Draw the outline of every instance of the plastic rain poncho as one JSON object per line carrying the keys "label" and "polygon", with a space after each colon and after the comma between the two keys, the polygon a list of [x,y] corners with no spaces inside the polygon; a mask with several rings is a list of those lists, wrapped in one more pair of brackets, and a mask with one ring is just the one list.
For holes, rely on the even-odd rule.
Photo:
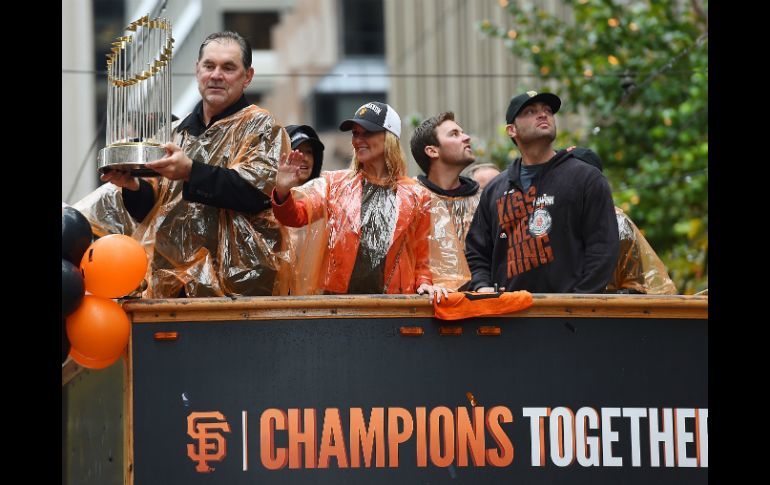
{"label": "plastic rain poncho", "polygon": [[[230,295],[260,295],[285,294],[287,289],[277,286],[275,276],[286,260],[283,244],[285,229],[276,222],[270,208],[253,215],[184,200],[182,194],[183,182],[157,177],[147,179],[153,187],[156,203],[142,222],[134,221],[125,209],[120,188],[106,183],[74,205],[89,220],[96,235],[117,233],[130,235],[143,245],[148,254],[147,287],[142,296],[146,298],[168,298],[178,296],[182,287],[187,297],[208,297]],[[190,158],[213,165],[236,170],[241,177],[268,196],[273,189],[278,161],[281,155],[288,152],[289,142],[284,131],[266,110],[251,105],[213,124],[198,137],[174,131],[173,140]]]}
{"label": "plastic rain poncho", "polygon": [[[306,277],[315,282],[315,288],[312,292],[343,294],[347,292],[361,241],[363,174],[348,170],[322,172],[321,176],[291,190],[291,196],[279,206],[274,202],[275,216],[284,224],[294,227],[301,227],[308,223],[323,222],[308,233],[308,239],[324,241],[322,253],[317,255],[321,262],[315,274],[306,273]],[[367,246],[374,248],[381,246],[385,254],[383,282],[376,282],[383,293],[414,293],[421,283],[433,284],[428,263],[428,245],[430,197],[428,191],[411,179],[401,176],[395,185],[394,207],[379,209],[397,212],[394,229],[383,227],[371,233]],[[302,265],[296,265],[291,271],[313,271]],[[386,221],[387,217],[375,219]]]}
{"label": "plastic rain poncho", "polygon": [[429,236],[430,258],[430,266],[434,284],[441,285],[451,289],[457,290],[471,279],[471,274],[465,256],[465,239],[481,195],[480,189],[475,194],[465,197],[452,197],[431,192],[431,232]]}
{"label": "plastic rain poncho", "polygon": [[620,208],[615,207],[617,221],[620,240],[620,248],[618,262],[612,280],[608,285],[606,291],[611,294],[624,289],[631,289],[641,293],[656,295],[677,293],[676,286],[670,278],[664,265],[653,249],[633,222]]}

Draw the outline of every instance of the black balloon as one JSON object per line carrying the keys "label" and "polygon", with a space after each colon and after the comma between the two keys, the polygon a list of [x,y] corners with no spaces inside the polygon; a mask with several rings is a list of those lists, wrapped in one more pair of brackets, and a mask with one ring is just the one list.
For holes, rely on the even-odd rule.
{"label": "black balloon", "polygon": [[71,345],[68,338],[66,331],[66,319],[62,317],[62,365],[66,360],[70,350]]}
{"label": "black balloon", "polygon": [[77,266],[79,266],[83,255],[92,242],[92,234],[91,227],[87,219],[78,211],[70,206],[62,207],[62,258],[66,259]]}
{"label": "black balloon", "polygon": [[62,318],[66,317],[75,311],[81,303],[84,296],[85,289],[83,276],[78,267],[66,260],[62,258]]}

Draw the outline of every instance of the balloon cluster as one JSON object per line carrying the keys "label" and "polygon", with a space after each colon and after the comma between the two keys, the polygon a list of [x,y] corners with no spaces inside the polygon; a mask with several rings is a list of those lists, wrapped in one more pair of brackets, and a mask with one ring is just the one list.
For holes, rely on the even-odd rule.
{"label": "balloon cluster", "polygon": [[81,366],[93,369],[107,368],[118,360],[129,339],[130,321],[120,305],[112,300],[129,294],[141,284],[147,268],[147,259],[145,251],[137,241],[128,236],[115,234],[102,237],[92,242],[91,226],[85,217],[73,207],[62,206],[62,362],[69,355]]}

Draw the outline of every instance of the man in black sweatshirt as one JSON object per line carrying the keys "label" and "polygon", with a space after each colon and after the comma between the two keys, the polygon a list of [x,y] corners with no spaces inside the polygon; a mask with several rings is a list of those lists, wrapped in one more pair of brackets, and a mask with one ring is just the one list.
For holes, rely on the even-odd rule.
{"label": "man in black sweatshirt", "polygon": [[483,192],[466,239],[466,256],[472,275],[470,289],[475,291],[522,290],[538,293],[602,293],[611,277],[618,254],[618,231],[610,189],[606,180],[598,169],[576,158],[568,150],[555,151],[552,145],[556,135],[555,114],[561,106],[561,100],[554,94],[530,91],[513,97],[506,112],[507,132],[522,154],[508,168],[489,183]]}

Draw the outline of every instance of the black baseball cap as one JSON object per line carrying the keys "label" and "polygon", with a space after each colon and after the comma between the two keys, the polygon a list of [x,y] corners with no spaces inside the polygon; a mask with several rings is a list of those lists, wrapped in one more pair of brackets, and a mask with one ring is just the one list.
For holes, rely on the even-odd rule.
{"label": "black baseball cap", "polygon": [[339,129],[342,131],[350,131],[354,123],[359,125],[368,131],[377,132],[387,130],[399,138],[401,133],[401,119],[397,112],[389,105],[385,103],[373,101],[365,104],[358,108],[353,118],[345,120],[340,124]]}
{"label": "black baseball cap", "polygon": [[323,162],[324,146],[314,129],[308,125],[286,125],[285,129],[290,138],[291,146],[292,150],[297,149],[304,141],[310,141],[314,159],[314,164],[308,181],[319,176],[321,171]]}
{"label": "black baseball cap", "polygon": [[314,129],[308,125],[287,125],[285,128],[291,140],[291,148],[295,149],[302,143],[309,140],[313,146],[323,150],[325,148]]}
{"label": "black baseball cap", "polygon": [[561,101],[559,97],[550,93],[538,93],[535,91],[527,91],[527,92],[513,97],[510,102],[506,114],[506,122],[510,125],[522,109],[526,106],[535,102],[542,102],[550,106],[554,114],[558,112],[561,105]]}

